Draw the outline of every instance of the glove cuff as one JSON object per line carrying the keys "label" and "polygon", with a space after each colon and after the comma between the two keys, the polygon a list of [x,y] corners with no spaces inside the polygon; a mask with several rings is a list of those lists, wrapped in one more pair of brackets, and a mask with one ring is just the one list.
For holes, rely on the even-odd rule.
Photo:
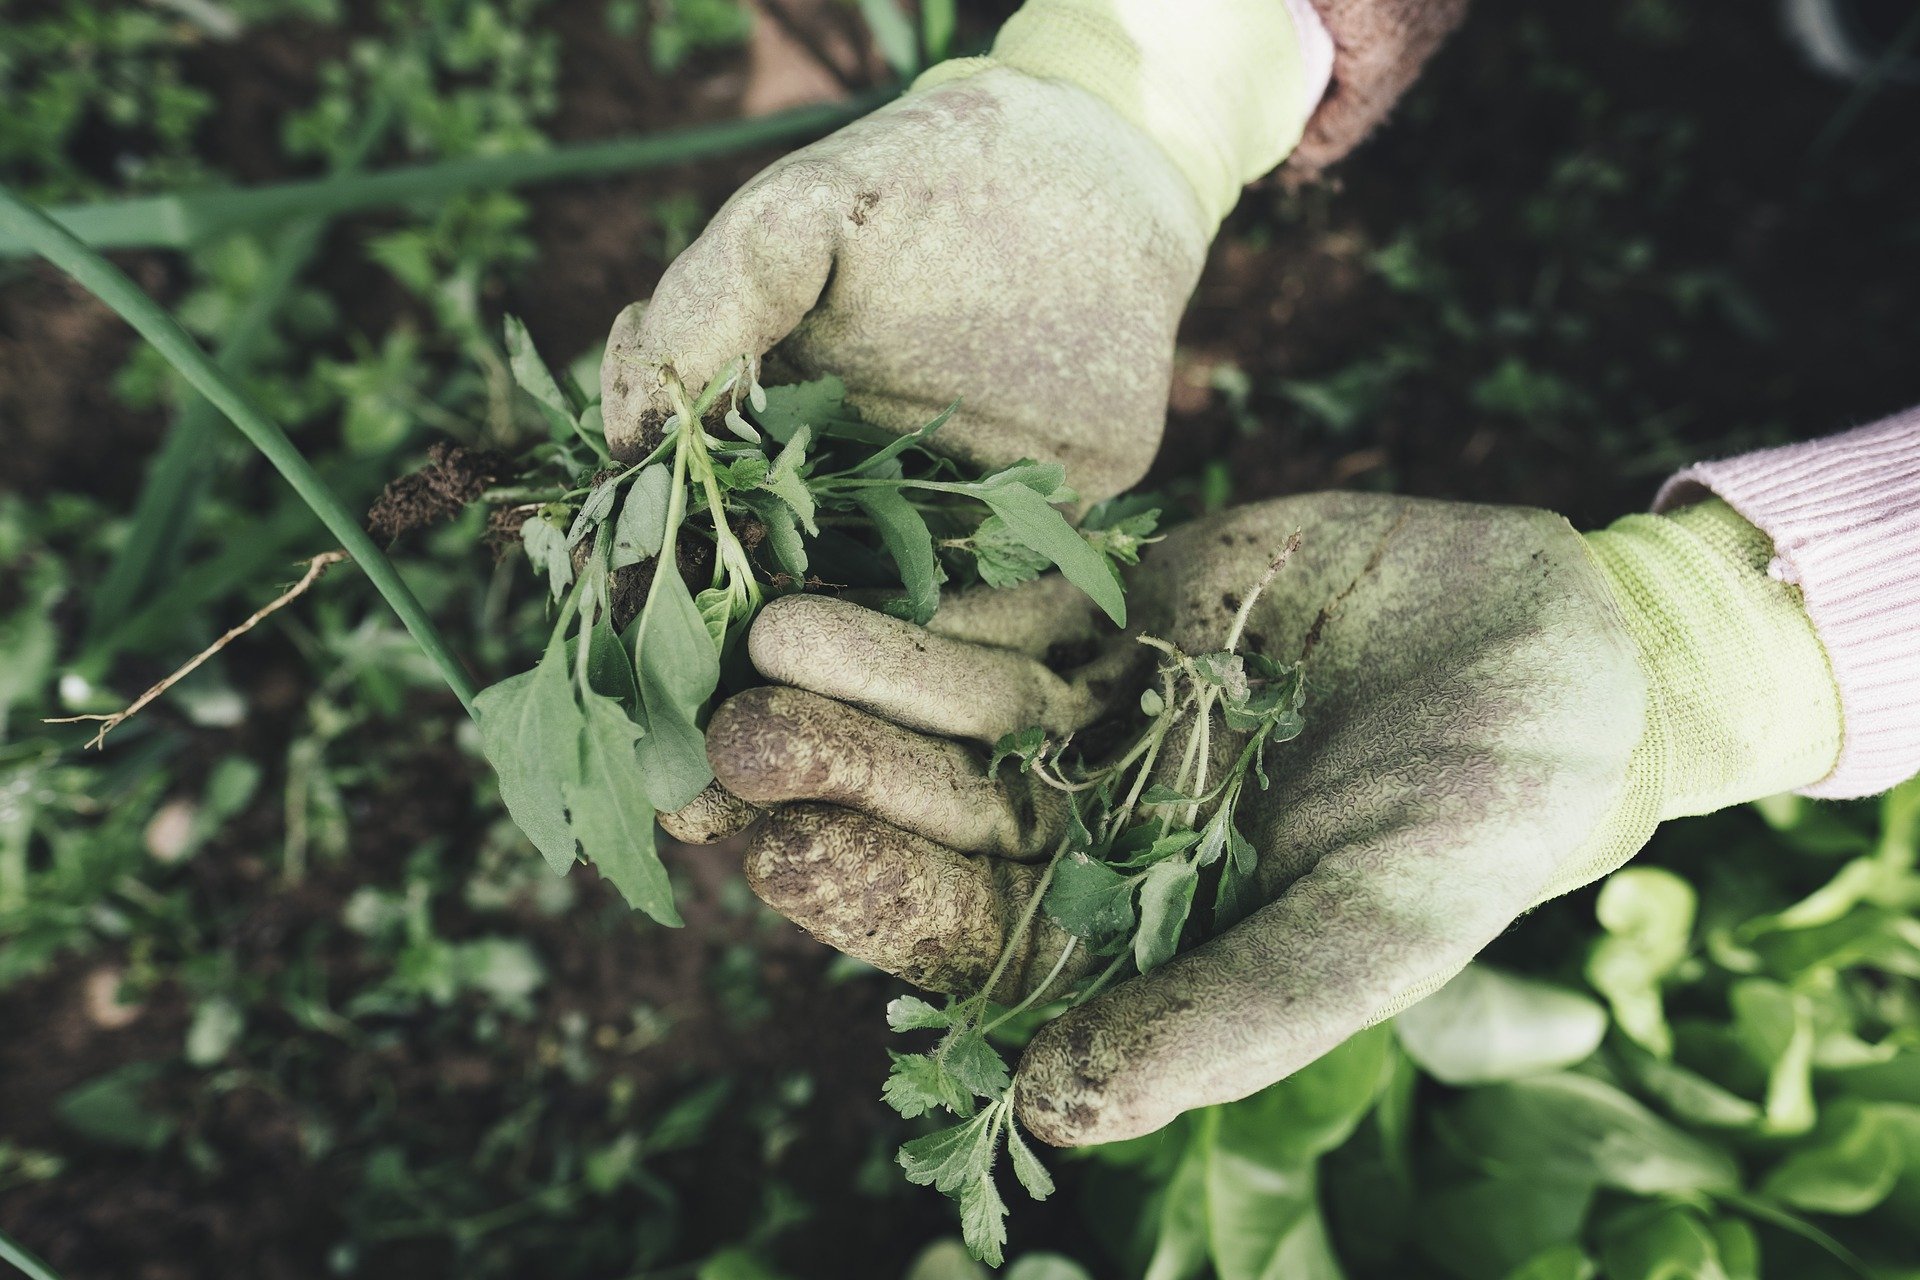
{"label": "glove cuff", "polygon": [[1833,670],[1796,588],[1768,576],[1773,542],[1724,503],[1715,498],[1662,515],[1632,515],[1585,539],[1639,648],[1649,684],[1648,728],[1634,769],[1634,801],[1661,819],[1706,812],[1809,784],[1827,775],[1840,755],[1842,712]]}
{"label": "glove cuff", "polygon": [[1040,78],[1069,82],[1101,99],[1155,142],[1187,180],[1203,208],[1210,233],[1236,202],[1242,186],[1276,167],[1298,143],[1330,75],[1333,45],[1304,0],[1196,0],[1176,5],[1163,0],[1029,0],[1001,29],[990,57],[955,60],[930,69],[914,84],[917,91],[998,64]]}

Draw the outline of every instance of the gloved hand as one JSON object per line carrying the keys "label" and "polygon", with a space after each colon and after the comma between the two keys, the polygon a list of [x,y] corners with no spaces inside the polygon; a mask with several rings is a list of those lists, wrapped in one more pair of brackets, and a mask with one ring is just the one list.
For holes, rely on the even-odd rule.
{"label": "gloved hand", "polygon": [[1310,135],[1316,167],[1349,150],[1379,119],[1462,9],[1465,0],[1324,0],[1337,54],[1303,0],[1032,0],[1004,27],[990,57],[945,62],[924,74],[906,97],[769,167],[733,197],[662,278],[651,304],[628,307],[615,322],[602,367],[604,428],[617,457],[630,460],[650,447],[666,414],[664,369],[696,389],[733,360],[766,356],[782,378],[839,375],[864,418],[895,431],[917,428],[958,398],[962,407],[938,437],[939,446],[967,463],[994,468],[1028,457],[1062,463],[1080,496],[1093,501],[1130,487],[1145,471],[1159,442],[1171,376],[1175,330],[1218,224],[1244,184],[1277,165],[1300,138],[1332,66],[1340,89]]}
{"label": "gloved hand", "polygon": [[[1245,647],[1306,668],[1305,733],[1269,752],[1270,792],[1249,784],[1239,811],[1258,860],[1259,908],[1229,931],[1043,1027],[1026,1050],[1014,1080],[1020,1120],[1056,1145],[1120,1140],[1154,1130],[1185,1109],[1239,1098],[1275,1081],[1440,985],[1525,910],[1621,866],[1664,818],[1700,812],[1819,780],[1838,756],[1841,713],[1826,658],[1792,588],[1767,577],[1768,539],[1716,500],[1583,537],[1545,511],[1327,493],[1255,504],[1180,528],[1149,553],[1128,584],[1135,625],[1195,654],[1219,648],[1237,605],[1292,530],[1302,545],[1251,611]],[[1058,797],[1019,774],[986,775],[979,746],[1029,724],[1060,735],[1135,697],[1154,656],[1125,636],[1099,637],[1091,610],[1057,579],[954,596],[925,630],[832,598],[793,596],[769,605],[748,638],[752,660],[777,686],[742,693],[715,712],[707,741],[716,776],[735,794],[773,808],[748,847],[746,876],[764,900],[828,943],[933,990],[972,993],[985,979],[1062,823]],[[1044,918],[1020,944],[998,997],[1011,998],[1047,973],[1066,939]],[[1067,641],[1084,665],[1058,674],[1041,659]],[[1237,748],[1224,724],[1215,725],[1223,758]]]}

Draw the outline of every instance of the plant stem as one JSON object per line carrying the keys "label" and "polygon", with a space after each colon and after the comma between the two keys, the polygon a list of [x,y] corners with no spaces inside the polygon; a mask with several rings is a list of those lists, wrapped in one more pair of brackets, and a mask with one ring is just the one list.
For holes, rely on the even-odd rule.
{"label": "plant stem", "polygon": [[197,344],[167,312],[99,254],[5,187],[0,185],[0,233],[10,233],[97,296],[159,350],[192,387],[223,412],[269,460],[364,571],[438,669],[463,706],[471,713],[474,695],[471,679],[396,569],[284,433]]}
{"label": "plant stem", "polygon": [[58,1276],[40,1260],[4,1233],[0,1231],[0,1260],[10,1264],[32,1280],[59,1280]]}

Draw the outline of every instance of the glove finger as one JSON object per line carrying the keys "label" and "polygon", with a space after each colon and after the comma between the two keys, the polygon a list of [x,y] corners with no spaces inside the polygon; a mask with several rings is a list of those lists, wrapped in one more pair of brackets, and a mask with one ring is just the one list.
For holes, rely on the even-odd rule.
{"label": "glove finger", "polygon": [[975,587],[944,596],[927,629],[935,634],[968,643],[1016,651],[1035,658],[1045,658],[1051,648],[1097,639],[1102,633],[1102,617],[1092,599],[1061,575],[1050,573],[1010,588]]}
{"label": "glove finger", "polygon": [[671,367],[690,394],[696,394],[728,363],[743,357],[756,361],[795,327],[816,302],[831,272],[839,219],[836,189],[823,166],[787,160],[762,173],[725,204],[703,232],[665,271],[650,303],[631,304],[614,320],[601,368],[603,425],[615,459],[633,461],[652,448],[670,411],[663,373]]}
{"label": "glove finger", "polygon": [[[1037,868],[994,858],[972,857],[869,816],[833,806],[804,803],[777,807],[752,837],[743,867],[749,887],[768,905],[824,943],[926,989],[951,994],[973,995],[993,973],[1010,929],[1018,922],[1039,875]],[[1051,973],[1071,938],[1040,917],[1017,944],[993,997],[1013,1001]],[[1068,983],[1086,972],[1085,958],[1077,947],[1056,978],[1055,985]]]}
{"label": "glove finger", "polygon": [[762,813],[759,807],[729,792],[716,781],[710,784],[692,801],[678,810],[656,814],[659,824],[671,838],[683,844],[706,845],[717,843],[743,830]]}
{"label": "glove finger", "polygon": [[1063,1147],[1115,1141],[1153,1132],[1186,1110],[1243,1098],[1295,1071],[1451,977],[1529,905],[1533,886],[1489,875],[1477,857],[1440,848],[1431,828],[1422,840],[1403,830],[1330,854],[1277,899],[1222,935],[1044,1026],[1028,1046],[1015,1083],[1019,1118],[1038,1138]]}
{"label": "glove finger", "polygon": [[1050,851],[1064,829],[1067,808],[1063,794],[1009,768],[1006,781],[990,778],[977,752],[952,741],[928,737],[875,717],[846,704],[798,688],[771,686],[744,691],[716,709],[707,731],[707,751],[716,775],[727,791],[759,806],[811,799],[850,808],[961,851],[1032,860]]}
{"label": "glove finger", "polygon": [[788,596],[766,606],[749,632],[749,652],[756,668],[769,679],[848,702],[893,722],[928,733],[991,744],[1007,734],[1036,724],[1052,734],[1072,733],[1099,716],[1122,692],[1138,646],[1116,644],[1072,680],[1064,679],[1032,657],[934,634],[925,628],[840,600],[819,596]]}

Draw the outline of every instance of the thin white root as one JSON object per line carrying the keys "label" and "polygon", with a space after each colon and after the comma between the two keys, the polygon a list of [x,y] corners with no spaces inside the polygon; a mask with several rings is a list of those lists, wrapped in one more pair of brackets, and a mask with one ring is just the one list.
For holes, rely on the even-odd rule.
{"label": "thin white root", "polygon": [[90,748],[101,748],[107,734],[150,704],[220,651],[274,613],[302,595],[313,586],[329,567],[349,558],[345,551],[337,549],[311,557],[302,577],[284,592],[225,633],[185,664],[152,686],[124,709],[110,714],[88,714],[70,717],[45,719],[42,723],[55,724],[101,722],[101,728],[86,745]]}

